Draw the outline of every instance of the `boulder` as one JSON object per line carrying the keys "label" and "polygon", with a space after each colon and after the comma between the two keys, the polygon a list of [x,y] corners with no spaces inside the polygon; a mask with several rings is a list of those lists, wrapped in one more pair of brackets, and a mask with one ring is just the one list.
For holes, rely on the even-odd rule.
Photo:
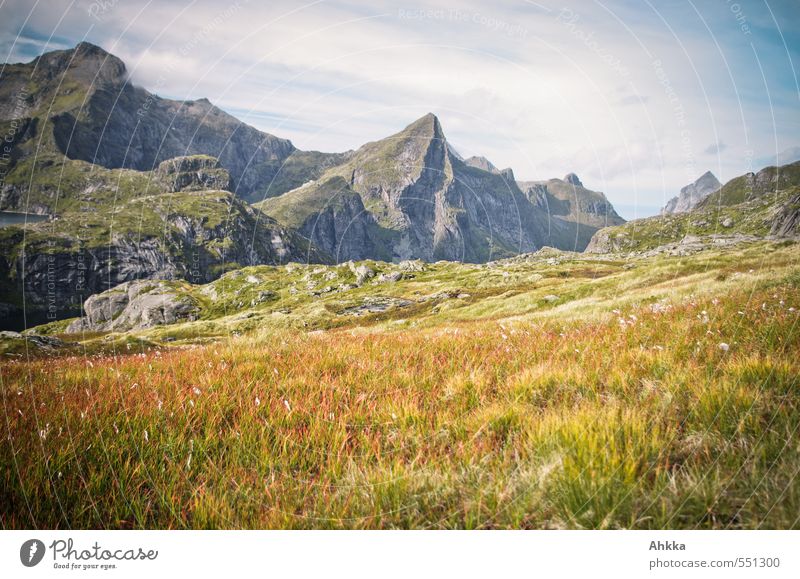
{"label": "boulder", "polygon": [[142,280],[124,283],[110,290],[89,297],[84,304],[84,316],[67,326],[67,333],[75,333],[87,331],[125,331],[142,329],[196,319],[198,308],[192,299],[166,283]]}

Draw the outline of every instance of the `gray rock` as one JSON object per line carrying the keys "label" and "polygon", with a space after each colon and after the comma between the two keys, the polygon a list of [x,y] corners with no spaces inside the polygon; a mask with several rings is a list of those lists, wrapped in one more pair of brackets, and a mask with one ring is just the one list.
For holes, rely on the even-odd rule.
{"label": "gray rock", "polygon": [[707,171],[694,182],[682,188],[679,195],[671,199],[661,211],[666,214],[687,212],[692,209],[710,194],[719,189],[722,185],[710,171]]}
{"label": "gray rock", "polygon": [[356,277],[356,284],[360,286],[364,284],[368,280],[375,276],[375,272],[369,267],[363,264],[356,266],[351,263],[350,268]]}
{"label": "gray rock", "polygon": [[54,350],[65,346],[66,344],[61,340],[55,337],[30,333],[21,333],[13,331],[0,331],[0,340],[21,341],[26,341],[35,348],[43,350]]}
{"label": "gray rock", "polygon": [[233,184],[228,171],[224,169],[216,158],[204,155],[178,157],[164,161],[158,166],[156,174],[164,184],[166,189],[172,192],[215,189],[220,190],[233,190]]}
{"label": "gray rock", "polygon": [[77,333],[85,331],[123,331],[143,329],[185,321],[190,321],[196,318],[198,307],[188,295],[182,295],[164,282],[142,281],[135,281],[123,284],[105,292],[91,296],[84,304],[85,315],[68,326],[67,333]]}
{"label": "gray rock", "polygon": [[790,237],[800,235],[800,194],[794,194],[788,201],[776,214],[772,219],[770,234],[779,237]]}
{"label": "gray rock", "polygon": [[734,223],[733,219],[729,217],[726,217],[721,223],[722,227],[729,228],[733,227]]}
{"label": "gray rock", "polygon": [[378,283],[392,282],[392,283],[400,281],[403,277],[403,273],[398,271],[387,273],[380,274],[377,279]]}

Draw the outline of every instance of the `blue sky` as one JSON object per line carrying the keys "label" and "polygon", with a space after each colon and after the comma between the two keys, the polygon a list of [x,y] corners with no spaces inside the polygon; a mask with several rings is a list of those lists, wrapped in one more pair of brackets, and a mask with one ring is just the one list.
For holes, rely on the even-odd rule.
{"label": "blue sky", "polygon": [[133,83],[170,98],[206,98],[262,130],[291,139],[299,148],[335,151],[350,149],[392,133],[429,111],[438,114],[448,140],[463,154],[482,154],[499,167],[511,166],[519,179],[543,179],[575,171],[589,188],[604,191],[626,217],[652,213],[684,185],[710,169],[722,181],[769,164],[800,158],[800,5],[795,1],[696,1],[564,2],[512,0],[489,2],[255,2],[92,0],[6,0],[0,4],[0,51],[8,62],[26,61],[47,50],[65,48],[88,39],[125,60]]}

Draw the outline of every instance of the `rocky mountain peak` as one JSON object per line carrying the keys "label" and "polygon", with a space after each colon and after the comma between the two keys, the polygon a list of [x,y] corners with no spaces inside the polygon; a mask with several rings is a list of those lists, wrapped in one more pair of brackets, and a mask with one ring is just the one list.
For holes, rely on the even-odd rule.
{"label": "rocky mountain peak", "polygon": [[562,180],[574,186],[583,187],[582,183],[576,174],[570,171]]}
{"label": "rocky mountain peak", "polygon": [[127,76],[126,67],[122,60],[106,51],[102,48],[89,42],[81,42],[71,49],[50,52],[37,57],[33,62],[37,75],[47,79],[60,77],[64,75],[73,80],[83,84],[95,86],[124,81]]}
{"label": "rocky mountain peak", "polygon": [[444,134],[439,120],[432,112],[427,114],[413,122],[401,131],[398,136],[426,137],[427,138],[444,140]]}
{"label": "rocky mountain peak", "polygon": [[485,157],[481,156],[472,156],[464,160],[464,163],[469,166],[477,168],[493,173],[498,174],[499,170]]}
{"label": "rocky mountain peak", "polygon": [[720,188],[722,185],[717,179],[711,171],[707,171],[692,183],[681,188],[679,195],[670,199],[662,211],[665,213],[679,213],[689,211],[696,206],[712,193]]}

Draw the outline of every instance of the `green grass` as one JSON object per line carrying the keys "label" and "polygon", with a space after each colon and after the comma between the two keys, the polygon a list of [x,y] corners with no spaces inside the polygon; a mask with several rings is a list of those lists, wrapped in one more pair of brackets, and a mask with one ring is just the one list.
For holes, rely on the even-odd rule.
{"label": "green grass", "polygon": [[[549,251],[484,267],[443,263],[430,265],[410,279],[349,290],[354,294],[322,297],[286,289],[335,272],[344,280],[352,279],[348,266],[255,268],[230,273],[208,286],[180,286],[205,300],[205,320],[137,333],[86,337],[63,355],[11,357],[0,365],[0,381],[7,433],[1,448],[0,518],[5,528],[798,528],[800,451],[795,443],[800,425],[798,302],[800,279],[797,245],[761,243],[691,256],[618,261]],[[412,298],[453,290],[471,294],[461,298],[440,298],[364,317],[338,316],[336,307],[377,295]],[[272,287],[276,297],[236,312],[225,311],[233,301]],[[377,271],[394,267],[372,262]]]}

